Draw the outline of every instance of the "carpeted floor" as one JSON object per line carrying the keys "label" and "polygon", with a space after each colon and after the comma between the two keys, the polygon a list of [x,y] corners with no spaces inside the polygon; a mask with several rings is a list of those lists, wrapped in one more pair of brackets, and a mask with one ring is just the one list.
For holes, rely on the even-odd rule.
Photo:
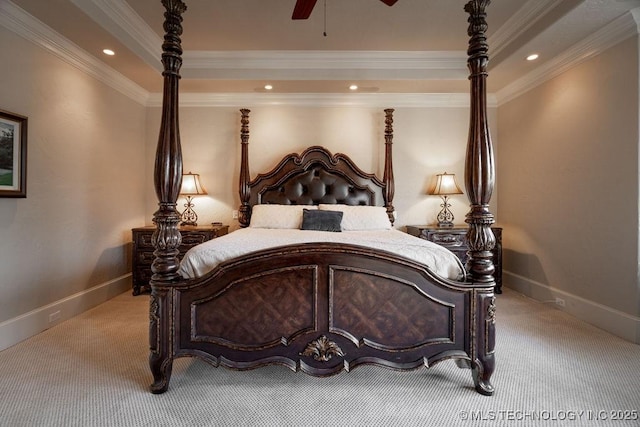
{"label": "carpeted floor", "polygon": [[507,289],[498,299],[497,326],[497,368],[492,380],[497,392],[493,397],[481,396],[474,391],[470,371],[457,368],[453,361],[446,361],[427,369],[403,372],[368,366],[327,378],[315,378],[280,367],[269,367],[242,372],[212,367],[196,359],[179,359],[175,362],[169,392],[154,396],[147,390],[152,378],[147,363],[148,295],[135,297],[125,293],[96,308],[0,353],[0,426],[376,426],[500,426],[504,425],[593,426],[640,426],[640,346],[625,341]]}

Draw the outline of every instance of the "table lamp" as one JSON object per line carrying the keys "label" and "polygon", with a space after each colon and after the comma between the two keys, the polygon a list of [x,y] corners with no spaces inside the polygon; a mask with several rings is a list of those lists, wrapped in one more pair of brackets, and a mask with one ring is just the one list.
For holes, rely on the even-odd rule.
{"label": "table lamp", "polygon": [[448,195],[463,194],[455,180],[455,174],[450,174],[446,173],[436,175],[436,180],[435,187],[428,193],[434,195],[438,195],[442,197],[443,201],[441,205],[442,209],[437,216],[438,223],[437,224],[438,227],[453,227],[454,215],[449,209],[450,205],[448,201]]}
{"label": "table lamp", "polygon": [[193,196],[205,195],[209,194],[200,182],[199,174],[195,174],[190,172],[182,175],[182,184],[180,194],[181,195],[186,197],[186,202],[184,206],[187,207],[182,214],[182,221],[180,225],[185,226],[197,226],[197,215],[193,209],[194,205],[192,201]]}

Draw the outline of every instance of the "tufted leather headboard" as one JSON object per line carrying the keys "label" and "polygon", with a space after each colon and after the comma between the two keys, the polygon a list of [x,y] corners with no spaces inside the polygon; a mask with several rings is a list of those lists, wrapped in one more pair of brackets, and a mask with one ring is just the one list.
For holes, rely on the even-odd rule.
{"label": "tufted leather headboard", "polygon": [[271,172],[259,175],[249,185],[251,189],[250,205],[266,203],[312,205],[323,203],[328,204],[367,205],[383,205],[382,196],[383,183],[374,176],[366,174],[357,168],[347,156],[340,154],[333,156],[324,147],[315,146],[307,149],[301,154],[291,154],[285,157]]}
{"label": "tufted leather headboard", "polygon": [[382,182],[376,175],[363,172],[348,156],[341,154],[332,155],[328,150],[320,146],[312,146],[300,154],[292,153],[287,155],[271,171],[257,175],[255,179],[248,181],[248,116],[249,110],[243,109],[241,139],[242,137],[242,161],[240,175],[240,196],[242,203],[239,209],[240,226],[249,226],[251,214],[251,207],[257,204],[308,205],[325,204],[333,204],[385,206],[392,224],[395,216],[392,203],[393,193],[393,178],[390,149],[392,136],[390,115],[393,110],[386,110],[387,116],[385,163],[385,177]]}

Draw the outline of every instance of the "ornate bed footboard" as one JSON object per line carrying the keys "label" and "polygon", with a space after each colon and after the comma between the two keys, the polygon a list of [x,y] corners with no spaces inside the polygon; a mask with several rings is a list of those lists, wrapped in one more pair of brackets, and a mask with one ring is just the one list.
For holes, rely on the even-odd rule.
{"label": "ornate bed footboard", "polygon": [[[256,368],[268,364],[279,364],[317,376],[326,376],[350,370],[361,364],[374,364],[401,370],[430,366],[441,360],[452,358],[463,360],[472,367],[476,390],[491,395],[492,389],[488,380],[493,370],[493,304],[490,287],[479,287],[438,278],[422,265],[398,256],[362,247],[327,243],[289,246],[267,250],[236,259],[219,266],[210,276],[183,284],[156,287],[152,309],[152,353],[158,354],[152,367],[155,380],[151,390],[163,393],[168,385],[173,357],[197,355],[215,366],[221,365],[239,370]],[[175,330],[172,337],[165,330]],[[163,317],[170,323],[162,324]]]}
{"label": "ornate bed footboard", "polygon": [[[181,62],[182,13],[187,9],[182,0],[162,0],[166,13],[163,59],[164,90],[161,128],[156,155],[155,186],[160,206],[153,218],[157,228],[154,234],[155,259],[152,265],[150,316],[150,365],[154,380],[150,390],[157,394],[167,390],[175,357],[193,356],[234,369],[250,369],[269,364],[279,364],[320,377],[348,371],[361,364],[375,364],[402,370],[428,366],[445,359],[454,359],[471,368],[476,391],[489,396],[494,392],[490,381],[495,365],[495,308],[493,266],[490,252],[495,242],[490,228],[494,218],[489,209],[494,177],[493,156],[486,115],[486,73],[487,57],[485,9],[490,0],[470,0],[464,9],[469,13],[469,66],[471,73],[471,114],[465,178],[471,208],[466,220],[469,224],[469,282],[455,282],[437,277],[425,266],[391,253],[352,245],[323,243],[292,245],[260,251],[225,262],[201,278],[186,280],[178,275],[179,214],[176,208],[182,170],[178,117],[178,85]],[[384,205],[392,223],[394,183],[391,159],[393,109],[386,110],[384,180],[361,171],[345,155],[332,155],[320,147],[312,147],[301,154],[288,155],[273,171],[250,180],[248,165],[248,110],[242,109],[242,161],[240,175],[240,219],[243,226],[249,225],[252,204],[283,199],[285,203],[327,203],[324,189],[337,186],[346,196],[329,195],[333,203]],[[293,181],[298,187],[304,179],[323,189],[321,195],[308,198],[286,190]]]}

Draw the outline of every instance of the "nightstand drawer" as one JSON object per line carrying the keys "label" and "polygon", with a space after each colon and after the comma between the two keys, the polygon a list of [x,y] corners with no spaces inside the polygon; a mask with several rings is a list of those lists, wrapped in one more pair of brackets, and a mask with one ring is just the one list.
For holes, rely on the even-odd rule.
{"label": "nightstand drawer", "polygon": [[430,233],[430,236],[426,236],[428,240],[438,244],[446,247],[461,248],[468,248],[466,237],[466,233],[456,233],[440,232]]}
{"label": "nightstand drawer", "polygon": [[153,229],[149,230],[151,231],[145,230],[147,232],[134,233],[134,242],[138,248],[149,248],[153,250],[153,245],[152,241]]}
{"label": "nightstand drawer", "polygon": [[136,251],[137,255],[136,254],[136,259],[139,264],[146,265],[151,265],[153,261],[154,257],[153,251]]}
{"label": "nightstand drawer", "polygon": [[182,238],[181,251],[182,247],[189,248],[202,243],[209,240],[214,236],[208,233],[195,233],[190,232],[182,234]]}

